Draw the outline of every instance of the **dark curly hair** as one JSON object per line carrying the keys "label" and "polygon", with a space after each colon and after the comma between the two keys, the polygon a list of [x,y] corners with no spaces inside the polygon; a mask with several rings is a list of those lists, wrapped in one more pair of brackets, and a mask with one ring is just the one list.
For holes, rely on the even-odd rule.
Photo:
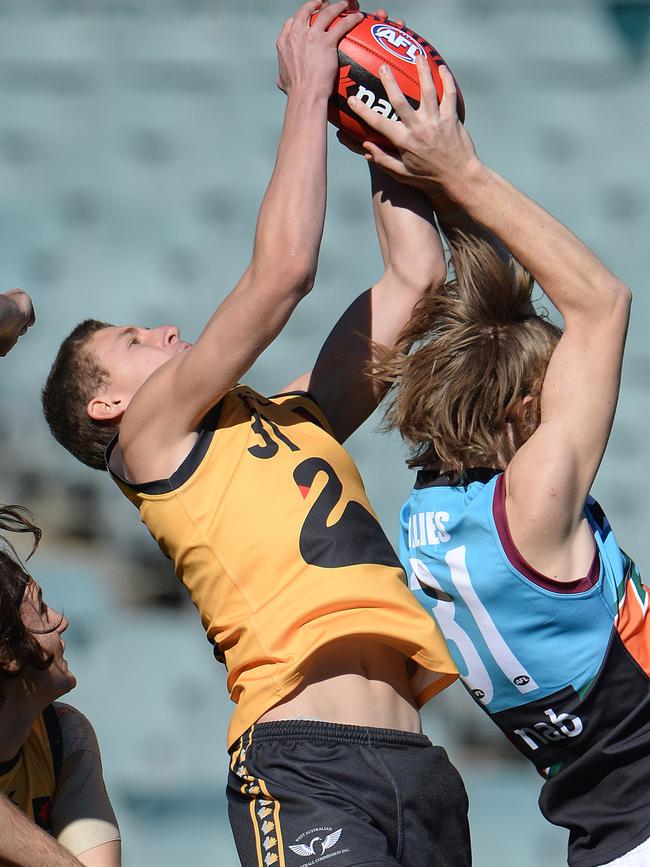
{"label": "dark curly hair", "polygon": [[[34,635],[24,624],[21,615],[21,605],[27,588],[33,580],[24,567],[13,546],[4,536],[0,536],[0,692],[3,679],[19,676],[27,666],[39,670],[44,670],[52,663],[52,657],[44,652]],[[29,511],[17,505],[0,506],[0,531],[6,532],[32,534],[33,544],[28,560],[36,549],[42,534],[40,528],[33,523]]]}

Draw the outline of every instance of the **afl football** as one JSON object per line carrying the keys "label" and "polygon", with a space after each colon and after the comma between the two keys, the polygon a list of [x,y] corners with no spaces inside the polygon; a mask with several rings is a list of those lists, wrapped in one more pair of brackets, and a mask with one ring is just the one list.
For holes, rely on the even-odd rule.
{"label": "afl football", "polygon": [[[363,124],[347,103],[349,96],[355,96],[377,113],[394,120],[399,119],[387,96],[379,76],[379,68],[385,64],[389,65],[401,90],[415,109],[419,106],[420,90],[416,61],[417,55],[425,55],[428,59],[439,101],[443,90],[438,67],[446,64],[439,52],[425,39],[407,27],[388,20],[384,20],[364,12],[364,19],[344,37],[338,46],[339,62],[339,73],[334,92],[329,102],[328,116],[331,123],[358,141],[372,141],[388,149],[392,147],[387,140]],[[458,88],[458,113],[460,120],[464,122],[465,110],[462,95]]]}

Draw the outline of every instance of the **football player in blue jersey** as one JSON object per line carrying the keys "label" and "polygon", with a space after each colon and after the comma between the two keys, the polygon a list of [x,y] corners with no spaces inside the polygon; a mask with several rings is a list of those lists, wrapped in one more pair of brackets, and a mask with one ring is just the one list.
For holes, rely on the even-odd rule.
{"label": "football player in blue jersey", "polygon": [[[395,153],[366,143],[366,158],[400,179],[428,192],[450,243],[454,278],[422,301],[394,349],[387,350],[376,374],[392,387],[385,423],[400,430],[411,450],[409,465],[419,470],[414,489],[401,514],[401,555],[412,589],[441,625],[468,690],[517,748],[533,761],[545,779],[539,805],[548,820],[569,829],[569,862],[573,867],[650,864],[650,621],[647,591],[633,562],[620,550],[606,517],[589,492],[606,447],[616,407],[632,293],[565,227],[479,160],[471,138],[458,119],[453,78],[444,67],[440,70],[444,91],[440,104],[427,65],[419,62],[423,101],[417,111],[406,101],[388,68],[380,74],[401,123],[388,121],[353,99],[350,104],[367,124],[393,142]],[[535,279],[563,315],[562,331],[536,312],[530,299]]]}

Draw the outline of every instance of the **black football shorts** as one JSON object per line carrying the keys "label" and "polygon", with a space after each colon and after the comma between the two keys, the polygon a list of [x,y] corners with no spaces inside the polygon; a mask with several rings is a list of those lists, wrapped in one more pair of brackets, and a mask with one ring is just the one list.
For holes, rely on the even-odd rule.
{"label": "black football shorts", "polygon": [[242,867],[390,867],[466,867],[472,863],[467,815],[468,801],[463,782],[442,748],[433,746],[427,736],[407,732],[304,720],[292,720],[255,724],[232,748],[227,792],[231,824]]}

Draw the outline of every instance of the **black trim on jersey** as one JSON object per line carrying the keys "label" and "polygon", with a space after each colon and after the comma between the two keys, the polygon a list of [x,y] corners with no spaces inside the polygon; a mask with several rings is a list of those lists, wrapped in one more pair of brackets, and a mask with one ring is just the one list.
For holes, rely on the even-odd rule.
{"label": "black trim on jersey", "polygon": [[206,415],[203,420],[197,441],[179,467],[169,478],[137,484],[126,480],[110,466],[111,455],[118,442],[119,433],[115,435],[106,448],[105,459],[108,470],[112,477],[137,493],[156,494],[168,493],[177,489],[190,479],[206,455],[219,421],[221,413],[223,400],[218,402]]}
{"label": "black trim on jersey", "polygon": [[314,424],[322,430],[324,430],[328,433],[323,425],[322,420],[319,418],[305,407],[295,407],[290,410],[310,423]]}
{"label": "black trim on jersey", "polygon": [[[52,704],[48,705],[42,712],[43,719],[47,734],[52,755],[54,771],[55,782],[58,781],[62,765],[63,745],[63,740],[61,728],[57,713]],[[21,756],[22,747],[13,758],[5,762],[0,763],[0,776],[5,775],[15,768]]]}
{"label": "black trim on jersey", "polygon": [[293,390],[295,391],[282,392],[269,396],[268,400],[271,400],[283,397],[289,397],[293,396],[306,397],[310,400],[316,405],[320,407],[320,405],[312,393],[306,390]]}
{"label": "black trim on jersey", "polygon": [[[283,392],[270,396],[269,400],[285,397],[304,397],[311,401],[323,414],[324,417],[327,421],[327,417],[324,412],[318,401],[311,392],[307,391],[295,390],[297,391]],[[289,407],[291,411],[299,415],[306,420],[317,425],[320,429],[325,430],[321,420],[313,414],[305,407]]]}
{"label": "black trim on jersey", "polygon": [[55,783],[57,783],[61,772],[63,757],[63,737],[60,723],[57,712],[53,705],[48,705],[44,710],[42,714],[48,737],[53,760]]}
{"label": "black trim on jersey", "polygon": [[456,475],[452,472],[441,473],[436,470],[418,470],[414,489],[419,490],[431,487],[464,487],[476,481],[486,484],[495,476],[504,471],[500,469],[490,468],[469,468],[464,471],[459,482],[456,479]]}
{"label": "black trim on jersey", "polygon": [[13,770],[17,764],[20,758],[21,750],[19,750],[13,758],[5,762],[0,763],[0,776],[3,776]]}
{"label": "black trim on jersey", "polygon": [[[650,836],[650,817],[648,787],[650,776],[650,679],[626,649],[617,630],[613,627],[606,653],[597,676],[579,692],[570,686],[532,702],[492,714],[492,718],[513,744],[541,770],[550,765],[559,765],[542,787],[538,803],[543,815],[553,824],[569,829],[569,864],[573,867],[591,867],[595,864],[605,864],[627,853]],[[567,653],[572,652],[567,638]]]}

